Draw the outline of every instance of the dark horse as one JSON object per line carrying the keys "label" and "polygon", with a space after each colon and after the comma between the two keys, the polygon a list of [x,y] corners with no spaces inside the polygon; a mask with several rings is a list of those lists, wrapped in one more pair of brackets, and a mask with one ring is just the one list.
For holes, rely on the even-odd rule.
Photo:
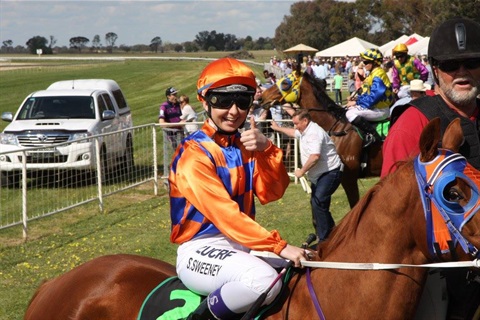
{"label": "dark horse", "polygon": [[[300,85],[298,92],[298,97],[295,102],[303,108],[309,109],[313,121],[320,125],[323,129],[329,133],[336,146],[337,152],[340,156],[345,166],[341,184],[345,191],[351,208],[359,201],[359,190],[357,182],[360,176],[379,176],[383,160],[382,153],[382,142],[375,143],[364,149],[362,138],[348,121],[345,116],[345,109],[337,105],[328,95],[325,91],[323,83],[316,79],[306,72],[302,76],[299,71],[295,71],[294,76],[299,79]],[[274,85],[262,93],[262,103],[265,108],[273,105],[284,104],[284,99],[282,94],[278,87]]]}
{"label": "dark horse", "polygon": [[[456,153],[463,140],[463,134],[458,119],[452,122],[445,132],[442,145],[446,149],[436,149],[440,138],[440,120],[436,119],[426,126],[421,137],[421,153],[418,159],[407,161],[393,173],[376,184],[344,218],[332,233],[329,240],[318,245],[318,258],[323,261],[377,263],[425,264],[435,260],[446,261],[456,260],[467,261],[476,258],[480,244],[480,214],[476,214],[480,206],[478,192],[480,185],[480,172],[468,165],[463,157]],[[132,255],[111,255],[94,259],[56,278],[43,283],[32,298],[25,315],[25,319],[70,319],[135,319],[144,299],[159,282],[175,274],[174,266],[155,259]],[[308,319],[317,318],[313,301],[318,301],[326,319],[412,319],[429,269],[401,266],[395,269],[373,271],[314,268],[310,272],[315,295],[310,298],[305,269],[300,270],[289,282],[287,300],[269,315],[267,319]],[[422,199],[427,196],[440,197],[440,209],[463,211],[454,227],[458,231],[451,235],[454,240],[451,250],[433,253],[431,244],[429,210],[424,210]],[[426,172],[437,172],[433,180],[418,178],[422,171],[415,168],[423,164],[435,165]],[[444,226],[449,223],[440,218],[437,222]],[[426,208],[434,208],[433,200]],[[469,250],[462,249],[467,242]]]}

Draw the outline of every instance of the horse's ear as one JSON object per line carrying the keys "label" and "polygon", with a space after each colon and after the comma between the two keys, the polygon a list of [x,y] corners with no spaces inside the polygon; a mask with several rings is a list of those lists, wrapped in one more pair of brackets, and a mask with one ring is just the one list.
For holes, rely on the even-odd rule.
{"label": "horse's ear", "polygon": [[302,72],[301,74],[301,63],[299,62],[296,64],[295,75],[297,78],[301,76]]}
{"label": "horse's ear", "polygon": [[440,140],[440,118],[437,117],[432,120],[426,125],[421,134],[419,143],[420,151],[420,160],[423,162],[427,162],[433,159],[437,155],[438,143]]}
{"label": "horse's ear", "polygon": [[450,150],[457,153],[464,141],[464,137],[462,128],[460,123],[460,119],[456,118],[449,124],[444,134],[442,141],[442,147]]}

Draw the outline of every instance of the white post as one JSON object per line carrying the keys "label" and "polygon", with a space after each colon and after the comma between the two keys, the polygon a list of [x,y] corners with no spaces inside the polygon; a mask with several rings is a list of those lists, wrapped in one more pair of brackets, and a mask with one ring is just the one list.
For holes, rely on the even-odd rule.
{"label": "white post", "polygon": [[22,210],[23,232],[23,239],[27,241],[28,235],[28,227],[27,222],[28,218],[27,211],[27,171],[26,167],[27,161],[27,152],[23,150],[22,155],[22,174],[21,178],[22,184]]}
{"label": "white post", "polygon": [[153,162],[154,182],[154,194],[158,196],[158,170],[157,151],[157,140],[156,127],[154,124],[152,127],[152,133],[153,153]]}
{"label": "white post", "polygon": [[102,168],[102,164],[100,142],[98,137],[96,137],[95,140],[95,151],[96,157],[97,185],[99,204],[99,208],[102,213],[104,209],[103,197],[102,194],[103,193],[102,186],[103,181],[102,180]]}
{"label": "white post", "polygon": [[[298,150],[298,139],[296,138],[292,139],[294,140],[294,167],[297,168],[301,168],[299,167]],[[295,182],[297,185],[298,181],[298,178],[295,178]]]}

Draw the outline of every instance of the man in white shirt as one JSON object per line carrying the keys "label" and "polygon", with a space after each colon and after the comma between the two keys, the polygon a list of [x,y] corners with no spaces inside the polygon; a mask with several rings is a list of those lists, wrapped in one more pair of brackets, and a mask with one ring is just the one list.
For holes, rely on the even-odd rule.
{"label": "man in white shirt", "polygon": [[312,65],[312,68],[314,75],[317,79],[324,80],[327,78],[327,73],[323,63],[319,63],[321,62],[316,58],[314,59],[315,63],[316,64]]}
{"label": "man in white shirt", "polygon": [[333,218],[329,209],[332,195],[336,190],[340,183],[343,170],[343,164],[336,151],[335,145],[323,128],[313,122],[307,109],[298,109],[293,113],[292,118],[295,128],[281,127],[273,120],[271,125],[272,129],[283,133],[289,136],[300,139],[300,146],[302,169],[295,169],[295,176],[299,178],[306,174],[311,183],[311,205],[314,225],[318,239],[322,241],[326,239],[335,225]]}

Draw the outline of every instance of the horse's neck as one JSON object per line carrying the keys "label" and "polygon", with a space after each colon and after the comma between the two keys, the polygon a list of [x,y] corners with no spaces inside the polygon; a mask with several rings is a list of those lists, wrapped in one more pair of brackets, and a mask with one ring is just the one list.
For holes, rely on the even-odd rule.
{"label": "horse's neck", "polygon": [[[331,240],[321,246],[320,253],[323,261],[347,262],[423,264],[429,262],[424,250],[426,240],[422,206],[416,184],[412,177],[397,177],[396,182],[390,179],[381,186],[375,186],[345,218],[332,236]],[[387,319],[397,319],[398,315],[411,315],[420,296],[427,271],[425,268],[404,268],[391,271],[373,271],[313,270],[312,275],[320,302],[324,302],[326,312],[343,319],[355,317],[348,309],[340,313],[332,311],[341,308],[341,304],[333,301],[348,301],[352,310],[362,310],[362,318],[373,318],[381,312]],[[335,287],[343,288],[337,297],[331,294]],[[329,303],[324,301],[329,296]]]}
{"label": "horse's neck", "polygon": [[[324,256],[328,260],[343,256],[351,261],[364,262],[401,263],[428,263],[428,258],[424,253],[424,245],[426,240],[425,221],[423,213],[423,207],[418,195],[419,191],[413,176],[398,175],[394,178],[388,177],[371,189],[345,218],[332,240],[334,247],[327,251],[328,256]],[[340,243],[339,239],[343,239]]]}
{"label": "horse's neck", "polygon": [[[412,173],[413,167],[383,180],[368,192],[339,226],[331,241],[325,245],[331,247],[322,258],[326,261],[335,261],[377,263],[423,264],[430,261],[426,253],[426,230],[422,204],[420,199],[417,185]],[[403,268],[392,271],[337,272],[336,284],[346,286],[350,283],[365,295],[363,303],[369,304],[368,297],[372,299],[379,296],[384,296],[380,300],[389,302],[384,305],[379,305],[376,301],[372,304],[378,308],[385,308],[385,319],[395,319],[395,312],[408,315],[414,311],[416,302],[421,294],[423,285],[428,269],[424,268]],[[333,275],[323,274],[321,270],[316,276],[317,280],[324,281]],[[371,308],[367,318],[372,318],[379,313]]]}
{"label": "horse's neck", "polygon": [[[311,110],[310,113],[314,122],[315,122],[328,132],[329,131],[341,131],[346,129],[351,126],[349,122],[341,119],[337,119],[333,112],[328,110],[327,106],[323,106],[320,101],[317,100],[313,94],[305,94],[307,95],[302,95],[298,103],[308,109]],[[337,108],[337,106],[333,106],[333,108]]]}

